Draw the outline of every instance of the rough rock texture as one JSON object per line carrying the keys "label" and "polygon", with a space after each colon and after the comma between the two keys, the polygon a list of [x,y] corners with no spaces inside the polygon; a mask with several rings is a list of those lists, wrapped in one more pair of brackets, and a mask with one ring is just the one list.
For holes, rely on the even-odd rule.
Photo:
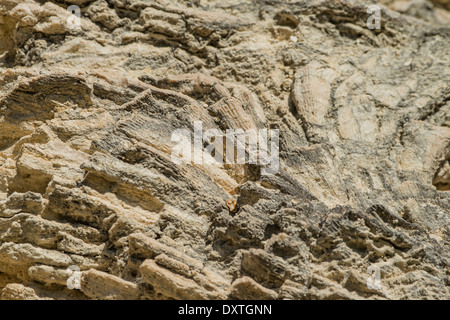
{"label": "rough rock texture", "polygon": [[[376,1],[336,0],[252,0],[146,1],[117,0],[77,1],[0,0],[0,299],[449,299],[450,128],[450,2],[446,0],[381,1],[381,30],[367,29],[367,8]],[[193,121],[202,121],[204,129],[280,129],[280,171],[275,175],[261,175],[261,165],[222,165],[176,164],[171,160],[172,134],[177,129],[193,130]],[[68,3],[81,6],[81,29],[69,27]],[[367,286],[369,268],[379,268],[381,287]],[[67,279],[79,274],[80,289],[68,289]],[[78,266],[78,274],[68,267]]]}

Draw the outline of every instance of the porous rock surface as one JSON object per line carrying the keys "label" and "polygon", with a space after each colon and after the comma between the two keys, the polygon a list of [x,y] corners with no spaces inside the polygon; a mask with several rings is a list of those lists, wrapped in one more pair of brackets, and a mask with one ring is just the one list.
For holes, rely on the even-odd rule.
{"label": "porous rock surface", "polygon": [[[0,0],[0,299],[449,299],[450,127],[450,5],[449,0],[376,1],[336,0],[197,0],[70,0],[66,1]],[[193,130],[193,121],[202,121],[204,129],[272,128],[280,130],[280,171],[275,175],[261,175],[260,165],[226,165],[176,164],[171,160],[172,134],[177,129]],[[376,3],[381,9],[381,30],[367,28],[367,8]],[[81,28],[72,28],[67,22],[71,15],[66,9],[71,3],[81,7]],[[80,289],[67,288],[72,266],[79,267]],[[379,268],[381,287],[368,286],[369,268]],[[239,210],[230,210],[225,201],[235,199]]]}

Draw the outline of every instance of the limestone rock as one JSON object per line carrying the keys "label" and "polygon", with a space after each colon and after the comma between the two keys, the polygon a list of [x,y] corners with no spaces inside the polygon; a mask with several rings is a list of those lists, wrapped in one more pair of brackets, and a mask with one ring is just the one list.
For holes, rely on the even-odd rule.
{"label": "limestone rock", "polygon": [[[0,299],[449,299],[450,227],[450,2],[446,0],[379,0],[380,29],[369,29],[367,8],[375,1],[268,0],[194,1],[176,0],[140,1],[72,0],[68,1],[4,0],[0,2]],[[259,138],[258,150],[277,154],[278,171],[267,174],[267,163],[212,162],[212,158],[228,160],[227,151],[254,146],[251,134],[243,143],[235,136],[224,150],[206,149],[232,129],[253,132],[271,130],[279,132],[279,144]],[[67,10],[70,5],[80,6],[79,27],[69,24],[75,17]],[[195,138],[201,121],[202,132],[216,132],[218,136]],[[192,157],[189,162],[173,156],[184,152]],[[79,283],[78,288],[69,288],[69,283]],[[250,158],[251,149],[241,153]]]}

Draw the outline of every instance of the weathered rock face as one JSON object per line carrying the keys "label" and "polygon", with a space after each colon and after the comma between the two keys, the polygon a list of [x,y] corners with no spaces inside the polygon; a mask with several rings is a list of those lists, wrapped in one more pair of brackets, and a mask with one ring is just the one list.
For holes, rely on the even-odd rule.
{"label": "weathered rock face", "polygon": [[[136,1],[120,0],[74,1],[0,0],[0,299],[449,299],[450,127],[450,22],[449,1],[381,1],[381,29],[370,30],[366,24],[373,1],[268,0],[264,1]],[[279,171],[273,175],[262,175],[263,165],[174,163],[172,155],[174,131],[184,129],[193,134],[195,121],[201,121],[203,128],[225,133],[227,129],[279,129]],[[67,21],[73,18],[65,3],[81,6],[81,28],[72,28]]]}

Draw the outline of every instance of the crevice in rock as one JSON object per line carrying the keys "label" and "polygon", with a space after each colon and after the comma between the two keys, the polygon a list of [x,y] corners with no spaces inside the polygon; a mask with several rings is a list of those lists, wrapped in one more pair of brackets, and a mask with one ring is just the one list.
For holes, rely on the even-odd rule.
{"label": "crevice in rock", "polygon": [[446,103],[450,101],[450,95],[447,97],[442,101],[437,101],[429,108],[430,110],[423,115],[419,120],[424,121],[426,121],[431,117],[440,111],[443,106],[447,104]]}
{"label": "crevice in rock", "polygon": [[447,154],[446,158],[441,164],[435,174],[433,180],[433,184],[438,190],[443,191],[450,191],[450,153],[448,154]]}

